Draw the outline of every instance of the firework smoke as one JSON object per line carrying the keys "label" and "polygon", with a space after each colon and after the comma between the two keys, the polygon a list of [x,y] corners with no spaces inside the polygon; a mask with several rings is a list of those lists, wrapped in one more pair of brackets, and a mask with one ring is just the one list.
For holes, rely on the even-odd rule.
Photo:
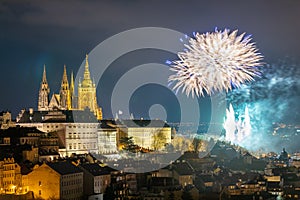
{"label": "firework smoke", "polygon": [[[239,89],[234,89],[227,94],[227,102],[232,104],[236,113],[242,113],[246,106],[248,107],[251,126],[251,137],[247,140],[246,147],[254,150],[261,149],[266,149],[276,151],[280,151],[282,148],[280,137],[275,138],[272,134],[274,129],[273,125],[277,123],[294,124],[299,123],[300,116],[299,112],[300,108],[300,68],[295,64],[290,64],[292,61],[285,59],[276,64],[267,66],[261,69],[263,76],[257,80],[250,83],[242,85]],[[289,141],[290,148],[293,148],[293,141]]]}
{"label": "firework smoke", "polygon": [[189,97],[190,92],[192,96],[204,96],[204,92],[210,95],[215,91],[221,91],[225,90],[227,92],[233,88],[231,87],[240,87],[242,83],[254,80],[254,77],[259,76],[259,72],[257,66],[261,65],[262,56],[251,41],[250,35],[245,37],[245,33],[238,36],[237,34],[237,30],[230,32],[227,28],[223,31],[219,31],[215,30],[215,32],[202,34],[196,33],[194,38],[189,39],[189,44],[185,44],[187,51],[178,53],[179,60],[173,61],[170,70],[176,73],[169,77],[169,83],[174,84],[173,89],[177,91],[180,89]]}

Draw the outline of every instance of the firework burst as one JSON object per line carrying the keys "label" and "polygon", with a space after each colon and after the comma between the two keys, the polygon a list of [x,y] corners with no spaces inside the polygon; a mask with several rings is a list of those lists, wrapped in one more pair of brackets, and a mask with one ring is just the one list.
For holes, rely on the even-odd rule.
{"label": "firework burst", "polygon": [[221,91],[225,90],[227,92],[233,88],[231,87],[240,87],[242,83],[249,81],[253,81],[255,76],[259,76],[260,74],[257,67],[263,64],[261,61],[263,57],[258,51],[254,43],[250,42],[251,40],[250,36],[244,37],[245,33],[238,36],[238,30],[231,32],[227,29],[220,31],[215,30],[215,32],[202,34],[196,33],[194,38],[189,38],[189,44],[185,44],[186,51],[178,53],[179,60],[173,61],[170,68],[175,73],[169,77],[169,82],[174,85],[173,88],[177,93],[180,88],[188,97],[191,92],[191,96],[204,96],[205,91],[209,96],[215,91]]}

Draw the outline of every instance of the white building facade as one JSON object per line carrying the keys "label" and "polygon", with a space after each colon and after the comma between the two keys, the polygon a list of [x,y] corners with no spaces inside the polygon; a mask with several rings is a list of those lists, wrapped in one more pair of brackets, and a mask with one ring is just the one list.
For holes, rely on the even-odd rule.
{"label": "white building facade", "polygon": [[[79,117],[72,116],[72,112],[68,111],[43,111],[45,112],[37,111],[22,111],[17,119],[17,125],[24,127],[36,127],[40,130],[44,132],[56,132],[58,136],[59,140],[59,152],[61,157],[71,156],[73,154],[98,153],[98,138],[97,134],[98,124],[97,120],[89,118],[94,117],[93,113],[90,113],[82,111],[76,111],[76,115]],[[82,120],[79,118],[82,117]]]}

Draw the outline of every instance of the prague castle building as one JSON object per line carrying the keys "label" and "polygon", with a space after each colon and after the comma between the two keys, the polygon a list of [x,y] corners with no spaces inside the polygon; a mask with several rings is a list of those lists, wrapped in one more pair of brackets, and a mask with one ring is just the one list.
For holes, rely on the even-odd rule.
{"label": "prague castle building", "polygon": [[75,90],[73,73],[71,73],[71,77],[70,84],[69,83],[66,70],[66,66],[64,66],[64,70],[59,94],[53,94],[50,99],[49,93],[50,95],[50,89],[47,81],[46,74],[46,69],[44,65],[44,68],[42,80],[40,87],[38,99],[38,111],[68,110],[83,110],[87,108],[94,113],[98,120],[102,120],[102,109],[98,106],[97,102],[96,91],[96,85],[91,79],[90,75],[88,59],[88,55],[86,55],[84,73],[83,80],[79,82],[77,92],[78,96],[75,96]]}
{"label": "prague castle building", "polygon": [[70,83],[68,80],[67,71],[64,65],[64,69],[59,93],[50,95],[50,89],[47,80],[45,66],[44,69],[38,97],[38,110],[34,111],[31,107],[29,110],[22,110],[16,118],[16,125],[23,127],[35,127],[39,130],[46,133],[55,133],[58,138],[59,147],[58,152],[61,157],[71,156],[73,154],[84,154],[88,153],[108,155],[117,153],[121,149],[120,139],[124,137],[132,137],[135,144],[144,149],[163,150],[166,144],[171,143],[171,127],[161,120],[121,120],[115,119],[107,120],[102,120],[102,109],[97,105],[96,90],[96,85],[91,79],[89,68],[88,56],[86,56],[84,68],[84,72],[82,80],[78,84],[76,97],[73,73],[71,73]]}

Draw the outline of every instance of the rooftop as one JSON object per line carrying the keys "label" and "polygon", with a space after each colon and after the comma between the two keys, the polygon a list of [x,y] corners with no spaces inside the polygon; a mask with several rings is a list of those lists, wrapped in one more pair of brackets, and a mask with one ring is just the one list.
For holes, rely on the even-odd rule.
{"label": "rooftop", "polygon": [[120,123],[123,124],[128,127],[158,127],[158,128],[165,127],[170,127],[165,121],[161,120],[143,120],[145,119],[141,120],[136,119],[132,120],[119,120]]}
{"label": "rooftop", "polygon": [[112,169],[106,166],[105,167],[101,167],[99,164],[95,163],[90,163],[92,164],[83,164],[79,166],[81,167],[92,174],[94,176],[108,175],[110,174]]}
{"label": "rooftop", "polygon": [[192,175],[194,174],[194,170],[190,165],[189,163],[185,162],[178,162],[173,163],[174,170],[180,175]]}
{"label": "rooftop", "polygon": [[55,162],[47,163],[47,165],[60,174],[63,175],[78,173],[82,172],[82,170],[70,163],[66,161],[62,161],[64,162]]}
{"label": "rooftop", "polygon": [[46,111],[23,111],[20,115],[17,120],[17,123],[43,123],[47,122],[48,123],[67,122],[72,123],[76,122],[83,123],[96,123],[97,121],[96,116],[88,109],[84,110],[66,110]]}
{"label": "rooftop", "polygon": [[0,137],[19,137],[26,136],[30,133],[44,134],[42,133],[45,133],[39,130],[35,127],[23,127],[17,126],[15,127],[10,127],[7,129],[0,129]]}

